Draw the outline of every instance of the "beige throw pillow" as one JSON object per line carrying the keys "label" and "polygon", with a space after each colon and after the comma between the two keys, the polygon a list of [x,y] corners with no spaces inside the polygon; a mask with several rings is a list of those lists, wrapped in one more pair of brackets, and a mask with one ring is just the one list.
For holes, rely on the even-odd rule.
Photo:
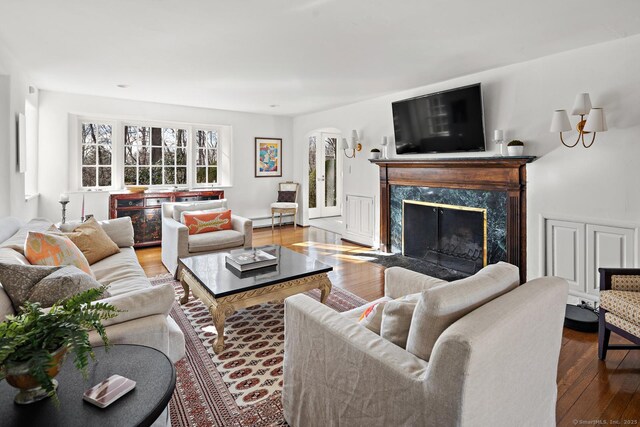
{"label": "beige throw pillow", "polygon": [[385,339],[402,348],[406,347],[409,331],[414,310],[416,306],[415,302],[405,299],[388,301],[384,306],[380,330],[380,336]]}
{"label": "beige throw pillow", "polygon": [[90,219],[78,226],[71,232],[65,234],[80,250],[84,255],[89,263],[91,265],[103,259],[120,252],[118,245],[109,237],[98,222],[93,218]]}
{"label": "beige throw pillow", "polygon": [[413,314],[407,340],[406,350],[424,360],[428,361],[438,338],[449,326],[465,315],[488,302],[513,289],[519,285],[519,269],[515,266],[500,261],[498,264],[490,265],[484,268],[473,276],[444,285],[429,289],[421,293],[420,299]]}
{"label": "beige throw pillow", "polygon": [[390,299],[379,301],[372,304],[363,312],[358,321],[359,324],[379,335],[382,321],[383,311],[385,305]]}

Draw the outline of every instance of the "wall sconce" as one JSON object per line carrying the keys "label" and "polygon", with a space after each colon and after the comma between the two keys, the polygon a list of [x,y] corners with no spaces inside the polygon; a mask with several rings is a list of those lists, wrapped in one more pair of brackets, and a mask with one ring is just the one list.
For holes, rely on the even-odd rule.
{"label": "wall sconce", "polygon": [[[574,147],[581,141],[584,148],[589,148],[593,145],[597,132],[604,132],[608,130],[603,108],[592,108],[590,98],[588,93],[581,93],[576,96],[572,111],[572,115],[580,115],[580,120],[576,127],[578,134],[576,142],[571,145],[567,144],[563,139],[562,132],[571,130],[572,128],[566,110],[556,110],[553,115],[550,130],[552,132],[559,132],[562,144],[570,148]],[[585,142],[584,135],[589,133],[593,133],[591,142],[587,145]],[[587,120],[583,117],[588,114]]]}
{"label": "wall sconce", "polygon": [[[350,145],[346,138],[342,138],[342,148],[346,157],[349,158],[355,158],[356,151],[362,151],[362,145],[359,141],[357,130],[353,130],[351,137],[351,143]],[[351,151],[351,155],[348,154],[349,149]]]}

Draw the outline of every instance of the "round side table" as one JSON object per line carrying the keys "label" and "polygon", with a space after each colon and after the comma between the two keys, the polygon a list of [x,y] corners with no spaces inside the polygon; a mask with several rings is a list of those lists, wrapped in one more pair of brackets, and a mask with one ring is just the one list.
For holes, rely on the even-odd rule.
{"label": "round side table", "polygon": [[[150,426],[162,413],[171,399],[176,384],[176,373],[174,365],[163,353],[150,347],[135,345],[114,345],[105,352],[104,347],[98,347],[94,349],[96,360],[89,363],[87,381],[83,380],[82,374],[74,366],[71,353],[67,358],[57,378],[59,385],[57,392],[60,403],[57,408],[51,398],[27,405],[16,405],[13,400],[18,391],[4,381],[0,382],[0,423],[4,426],[118,426]],[[136,387],[111,405],[103,409],[83,400],[83,392],[114,374],[119,374],[136,382]]]}

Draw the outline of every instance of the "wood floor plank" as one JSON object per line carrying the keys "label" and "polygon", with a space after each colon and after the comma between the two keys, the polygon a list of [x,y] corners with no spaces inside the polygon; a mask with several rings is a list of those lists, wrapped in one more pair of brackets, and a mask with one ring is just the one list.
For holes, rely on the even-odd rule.
{"label": "wood floor plank", "polygon": [[628,351],[625,358],[617,370],[609,375],[620,376],[623,382],[620,388],[612,398],[610,402],[601,415],[601,419],[611,421],[617,421],[622,424],[622,418],[624,413],[640,386],[640,370],[633,368],[640,363],[640,352],[636,351]]}
{"label": "wood floor plank", "polygon": [[593,334],[573,331],[565,328],[563,336],[566,341],[562,346],[558,366],[558,398],[560,399],[565,394],[572,384],[585,375],[585,371],[590,365],[598,351],[593,346]]}
{"label": "wood floor plank", "polygon": [[[620,421],[620,425],[640,425],[640,351],[610,351],[605,362],[597,360],[597,334],[578,332],[564,328],[557,374],[558,394],[556,417],[559,426],[574,426],[574,420],[599,420],[603,417]],[[367,300],[373,300],[382,296],[384,292],[384,267],[365,260],[368,249],[351,243],[343,242],[337,234],[311,227],[302,227],[284,226],[273,231],[269,228],[254,230],[254,245],[278,244],[320,260],[335,269],[328,275],[333,285],[343,288]],[[161,262],[161,251],[159,247],[136,250],[140,262],[148,276],[153,277],[167,272]],[[625,341],[612,334],[612,343],[621,343]]]}
{"label": "wood floor plank", "polygon": [[[606,361],[599,361],[596,355],[590,366],[595,374],[590,380],[586,375],[582,381],[576,383],[572,386],[573,392],[568,392],[564,396],[578,397],[559,420],[558,425],[563,426],[575,425],[575,420],[601,420],[604,412],[614,399],[622,387],[627,376],[615,374],[626,369],[640,366],[639,362],[632,357],[626,362],[629,351],[609,351]],[[558,402],[558,413],[563,411],[564,395]]]}
{"label": "wood floor plank", "polygon": [[[583,419],[579,416],[587,416],[587,414],[601,413],[608,402],[603,407],[599,406],[604,403],[598,396],[591,394],[585,395],[587,389],[593,391],[593,387],[597,386],[599,379],[606,376],[607,372],[616,370],[625,357],[625,352],[611,352],[604,362],[597,359],[597,348],[593,344],[587,351],[589,362],[581,373],[570,383],[566,392],[558,399],[557,406],[557,415],[558,425],[572,425],[574,419]],[[608,396],[603,396],[603,398],[608,398]]]}
{"label": "wood floor plank", "polygon": [[636,391],[630,400],[628,405],[624,412],[621,416],[620,419],[623,425],[631,426],[640,424],[640,390],[636,390]]}

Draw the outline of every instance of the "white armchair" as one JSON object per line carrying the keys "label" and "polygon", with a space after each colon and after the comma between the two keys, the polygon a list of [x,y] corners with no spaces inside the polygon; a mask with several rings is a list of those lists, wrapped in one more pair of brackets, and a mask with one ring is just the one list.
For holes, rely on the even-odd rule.
{"label": "white armchair", "polygon": [[[486,425],[505,426],[521,425],[555,426],[556,376],[568,286],[565,280],[549,277],[534,280],[505,293],[462,316],[439,335],[428,362],[384,339],[347,316],[337,312],[305,295],[296,295],[285,300],[285,334],[283,407],[286,421],[292,426],[482,426]],[[386,293],[396,297],[423,290],[427,293],[449,286],[437,286],[434,281],[416,273],[394,268],[386,276]],[[452,312],[460,309],[459,303],[447,301]],[[463,291],[454,296],[464,302],[467,297]]]}
{"label": "white armchair", "polygon": [[231,219],[232,229],[200,234],[189,235],[188,229],[181,221],[181,212],[191,211],[228,208],[226,199],[192,203],[163,203],[162,208],[162,262],[172,275],[177,273],[178,259],[191,256],[240,248],[252,248],[252,220],[232,214]]}

